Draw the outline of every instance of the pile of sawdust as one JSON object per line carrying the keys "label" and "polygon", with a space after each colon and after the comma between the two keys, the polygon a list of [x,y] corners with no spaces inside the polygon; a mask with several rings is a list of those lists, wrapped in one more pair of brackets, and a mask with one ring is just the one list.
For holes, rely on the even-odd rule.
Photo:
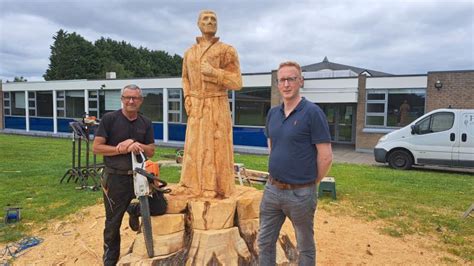
{"label": "pile of sawdust", "polygon": [[[443,256],[462,264],[459,259],[447,253],[435,249],[436,241],[428,236],[410,236],[402,238],[396,238],[380,234],[376,223],[370,223],[346,216],[334,216],[321,209],[317,212],[315,224],[315,231],[317,243],[317,264],[326,265],[357,264],[384,265],[402,264],[407,265],[428,265],[444,263]],[[86,208],[62,221],[53,222],[47,228],[39,229],[36,235],[44,239],[42,243],[29,249],[14,261],[13,265],[100,265],[103,252],[103,232],[105,216],[103,205],[99,204],[94,206]],[[133,241],[136,235],[128,226],[128,216],[125,215],[121,230],[122,236],[121,255],[125,254]]]}

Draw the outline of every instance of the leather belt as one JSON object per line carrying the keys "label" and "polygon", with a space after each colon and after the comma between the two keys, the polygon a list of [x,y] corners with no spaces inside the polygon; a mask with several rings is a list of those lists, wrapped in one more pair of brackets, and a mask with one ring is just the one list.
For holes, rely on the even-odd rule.
{"label": "leather belt", "polygon": [[279,189],[284,190],[289,190],[307,187],[311,186],[315,184],[315,181],[309,183],[301,184],[290,184],[279,181],[275,179],[271,176],[269,175],[268,179],[269,183],[275,186]]}
{"label": "leather belt", "polygon": [[124,175],[133,175],[133,170],[123,170],[107,167],[106,166],[105,171],[107,174]]}

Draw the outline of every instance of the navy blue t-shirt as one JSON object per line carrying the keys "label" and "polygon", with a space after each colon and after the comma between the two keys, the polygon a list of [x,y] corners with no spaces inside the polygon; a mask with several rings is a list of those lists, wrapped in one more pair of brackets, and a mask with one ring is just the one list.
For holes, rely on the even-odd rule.
{"label": "navy blue t-shirt", "polygon": [[283,104],[272,108],[268,113],[265,131],[265,136],[271,140],[271,149],[269,161],[269,173],[273,178],[286,183],[293,184],[304,184],[312,182],[316,179],[317,175],[317,162],[316,164],[317,150],[314,144],[325,143],[329,143],[331,140],[326,116],[319,106],[308,101],[304,97],[288,117],[285,117]]}

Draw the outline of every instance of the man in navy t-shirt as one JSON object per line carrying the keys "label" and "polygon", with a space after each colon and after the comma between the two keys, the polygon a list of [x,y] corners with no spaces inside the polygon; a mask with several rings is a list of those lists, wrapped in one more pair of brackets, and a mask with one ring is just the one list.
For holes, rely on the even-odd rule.
{"label": "man in navy t-shirt", "polygon": [[331,138],[326,117],[322,110],[315,104],[300,96],[299,90],[303,85],[303,78],[301,74],[301,67],[295,62],[285,62],[280,64],[277,74],[278,89],[284,102],[280,105],[272,108],[268,113],[265,131],[270,151],[269,164],[269,178],[266,185],[260,208],[259,257],[259,265],[275,265],[276,257],[276,243],[282,225],[287,217],[291,220],[296,234],[300,265],[316,265],[316,252],[314,238],[314,216],[317,204],[316,191],[316,186],[329,171],[332,161]]}

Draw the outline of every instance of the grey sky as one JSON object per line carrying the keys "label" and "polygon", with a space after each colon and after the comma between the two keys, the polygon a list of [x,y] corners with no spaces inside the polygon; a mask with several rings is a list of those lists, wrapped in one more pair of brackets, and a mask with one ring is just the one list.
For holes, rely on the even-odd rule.
{"label": "grey sky", "polygon": [[77,33],[92,42],[102,37],[128,42],[135,46],[142,46],[155,50],[163,50],[169,53],[182,55],[200,33],[196,25],[197,15],[201,9],[214,9],[218,16],[218,34],[223,42],[233,45],[239,53],[243,73],[266,72],[276,68],[279,62],[290,59],[305,65],[321,62],[325,55],[333,62],[396,74],[423,74],[429,71],[474,69],[474,1],[468,0],[379,0],[345,1],[341,0],[285,1],[272,0],[214,1],[151,1],[59,0],[0,0],[0,80],[12,80],[14,76],[23,76],[31,81],[43,80],[42,76],[48,67],[52,38],[59,29]]}

